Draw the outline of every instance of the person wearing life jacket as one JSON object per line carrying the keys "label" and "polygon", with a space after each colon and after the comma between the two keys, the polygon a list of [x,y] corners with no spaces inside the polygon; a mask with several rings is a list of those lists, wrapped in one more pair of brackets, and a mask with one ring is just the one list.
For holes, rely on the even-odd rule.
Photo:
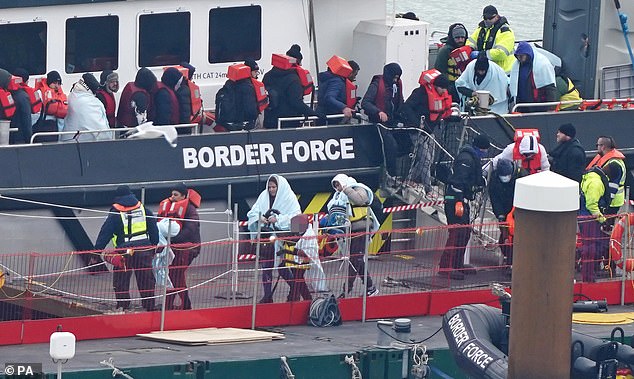
{"label": "person wearing life jacket", "polygon": [[514,55],[515,39],[514,33],[510,27],[506,18],[499,15],[497,9],[492,5],[488,5],[483,10],[483,19],[475,30],[467,40],[466,45],[471,46],[474,50],[471,54],[471,58],[474,59],[480,54],[486,54],[488,58],[497,64],[508,74],[515,59]]}
{"label": "person wearing life jacket", "polygon": [[495,63],[489,60],[485,55],[481,55],[474,61],[470,62],[455,83],[456,90],[465,98],[462,102],[462,107],[464,111],[468,111],[466,99],[475,98],[471,103],[478,105],[476,91],[488,91],[492,100],[489,106],[491,111],[498,114],[507,114],[509,110],[508,105],[508,78],[503,70]]}
{"label": "person wearing life jacket", "polygon": [[611,172],[612,166],[606,165],[603,169],[599,166],[594,166],[583,175],[580,187],[580,205],[579,212],[580,218],[578,222],[582,241],[583,241],[581,250],[582,268],[581,273],[583,282],[593,282],[595,279],[595,273],[599,268],[599,260],[603,257],[608,257],[609,236],[604,235],[601,230],[602,225],[606,223],[605,211],[609,205],[611,200],[608,188],[608,184],[613,173]]}
{"label": "person wearing life jacket", "polygon": [[[182,81],[183,76],[176,68],[170,67],[164,71],[160,81],[158,81],[152,93],[152,99],[148,114],[148,120],[153,121],[154,125],[176,125],[180,123],[180,106],[178,98],[175,91]],[[179,134],[184,132],[179,131]]]}
{"label": "person wearing life jacket", "polygon": [[551,171],[552,171],[580,183],[583,174],[585,170],[586,157],[585,150],[577,138],[575,138],[576,134],[576,128],[570,123],[566,123],[559,126],[556,135],[557,146],[549,153],[549,159],[551,162]]}
{"label": "person wearing life jacket", "polygon": [[62,80],[60,74],[56,71],[52,71],[47,74],[46,80],[41,80],[38,88],[41,94],[42,104],[45,109],[45,113],[58,119],[65,119],[68,109],[67,97],[62,88]]}
{"label": "person wearing life jacket", "polygon": [[147,122],[148,112],[152,102],[152,94],[157,84],[157,79],[153,72],[147,68],[142,67],[137,73],[134,81],[126,84],[122,92],[120,99],[120,103],[117,112],[117,123],[123,127],[134,127]]}
{"label": "person wearing life jacket", "polygon": [[564,104],[560,106],[560,110],[572,110],[577,109],[583,100],[578,89],[573,82],[568,76],[562,62],[562,65],[558,67],[555,67],[556,82],[557,94],[559,96],[558,101],[564,102],[565,101],[574,101],[579,103]]}
{"label": "person wearing life jacket", "polygon": [[4,70],[0,73],[2,83],[7,81],[7,85],[3,87],[1,95],[6,99],[10,99],[13,105],[13,113],[10,118],[10,127],[16,128],[20,131],[19,135],[10,135],[9,143],[30,143],[32,133],[31,116],[31,104],[28,93],[20,85],[23,81],[22,77],[17,76],[13,76],[8,72]]}
{"label": "person wearing life jacket", "polygon": [[497,163],[499,159],[508,159],[517,162],[519,166],[527,170],[530,175],[538,172],[550,170],[550,162],[548,161],[546,149],[538,140],[536,136],[532,135],[525,135],[521,138],[518,138],[512,143],[508,145],[492,160],[493,168],[497,167]]}
{"label": "person wearing life jacket", "polygon": [[100,229],[95,245],[95,250],[103,250],[111,241],[116,253],[122,256],[115,260],[118,266],[113,268],[113,284],[117,303],[116,308],[129,309],[130,305],[130,279],[134,272],[143,308],[147,311],[155,310],[154,290],[155,286],[155,279],[152,273],[152,260],[155,250],[154,246],[158,243],[158,229],[153,213],[138,200],[127,185],[121,185],[116,190],[114,200],[107,217]]}
{"label": "person wearing life jacket", "polygon": [[100,84],[92,73],[84,73],[78,82],[73,84],[68,99],[69,105],[64,127],[63,131],[70,132],[101,131],[98,133],[65,134],[61,136],[60,140],[95,141],[113,139],[113,132],[109,132],[110,128],[104,106],[95,95],[99,88]]}
{"label": "person wearing life jacket", "polygon": [[269,97],[268,92],[265,87],[264,83],[258,80],[260,70],[259,66],[256,61],[251,59],[247,59],[243,63],[251,69],[251,74],[250,79],[251,85],[257,106],[257,113],[258,111],[257,119],[255,122],[255,127],[260,128],[263,123],[263,115],[264,111],[269,105]]}
{"label": "person wearing life jacket", "polygon": [[285,55],[296,58],[296,63],[293,67],[295,70],[300,80],[303,90],[303,95],[310,95],[314,89],[314,85],[312,77],[309,71],[302,66],[303,55],[302,55],[300,46],[294,43]]}
{"label": "person wearing life jacket", "polygon": [[319,86],[317,112],[328,115],[344,114],[344,117],[341,123],[348,123],[352,116],[354,107],[356,103],[356,87],[348,78],[352,73],[352,68],[346,60],[337,56],[333,56],[327,63],[327,70],[318,74],[318,80]]}
{"label": "person wearing life jacket", "polygon": [[187,86],[189,90],[191,107],[191,113],[189,123],[198,123],[202,122],[204,115],[204,110],[203,106],[202,93],[199,86],[193,81],[193,76],[196,70],[194,66],[187,62],[181,62],[179,65],[187,70],[187,75],[183,75],[183,81],[182,86]]}
{"label": "person wearing life jacket", "polygon": [[[169,267],[169,277],[174,287],[167,290],[166,309],[192,309],[191,301],[188,295],[186,279],[186,269],[199,254],[201,247],[201,242],[199,216],[197,209],[200,205],[199,195],[194,191],[190,189],[183,183],[179,183],[171,187],[171,196],[160,202],[158,216],[175,218],[180,227],[179,233],[170,240],[171,246],[175,256]],[[180,307],[176,308],[174,302],[176,296],[175,291],[182,300]],[[190,196],[190,194],[194,195],[195,199]]]}
{"label": "person wearing life jacket", "polygon": [[[272,60],[272,69],[265,74],[262,81],[269,94],[270,103],[264,114],[264,127],[268,129],[278,129],[278,118],[319,116],[317,112],[304,103],[304,87],[301,82],[296,69],[298,59],[301,60],[301,53],[298,51],[291,51],[295,56],[274,54]],[[301,121],[283,122],[281,128],[298,127],[302,125]]]}
{"label": "person wearing life jacket", "polygon": [[307,270],[311,269],[311,258],[308,254],[302,247],[310,236],[306,236],[309,224],[308,215],[300,214],[293,217],[290,221],[290,233],[286,233],[280,239],[280,245],[276,255],[280,257],[281,261],[278,270],[280,276],[286,281],[290,288],[287,298],[287,302],[291,302],[303,300],[312,300],[312,296],[305,280],[305,275]]}
{"label": "person wearing life jacket", "polygon": [[459,103],[460,99],[454,83],[462,73],[467,64],[471,61],[470,54],[473,49],[469,46],[464,46],[468,35],[466,27],[460,23],[450,25],[447,37],[441,40],[445,43],[438,51],[435,63],[434,68],[438,70],[449,79],[450,85],[448,90],[454,102]]}
{"label": "person wearing life jacket", "polygon": [[100,76],[100,86],[96,93],[96,97],[101,101],[104,106],[110,129],[111,128],[117,128],[116,111],[116,100],[114,94],[118,92],[119,88],[119,77],[117,73],[111,70],[103,70]]}
{"label": "person wearing life jacket", "polygon": [[[615,141],[611,136],[599,136],[597,140],[597,153],[590,163],[586,166],[586,171],[596,166],[600,167],[605,171],[609,167],[610,176],[608,191],[611,199],[605,213],[609,215],[615,215],[624,204],[625,200],[625,191],[624,189],[627,171],[624,154],[617,149]],[[611,218],[609,222],[613,223],[615,219]]]}
{"label": "person wearing life jacket", "polygon": [[[554,68],[547,57],[532,48],[528,42],[520,41],[515,54],[517,59],[512,66],[509,85],[510,89],[511,102],[515,104],[528,103],[553,102],[557,100],[557,90],[555,84],[556,83]],[[535,107],[521,108],[521,112],[547,111],[549,108],[536,106]]]}
{"label": "person wearing life jacket", "polygon": [[475,274],[475,269],[464,264],[464,254],[471,234],[470,219],[470,207],[468,201],[474,199],[476,194],[484,187],[485,181],[482,175],[482,159],[486,156],[491,145],[488,137],[483,134],[477,134],[471,144],[467,144],[461,148],[452,165],[452,172],[447,181],[444,200],[444,208],[447,219],[447,225],[460,225],[456,227],[449,228],[447,240],[439,264],[438,275],[454,280],[464,280],[464,274]]}
{"label": "person wearing life jacket", "polygon": [[31,114],[39,114],[41,110],[42,106],[42,101],[40,97],[40,93],[33,88],[34,87],[29,86],[29,80],[30,76],[28,71],[23,68],[16,68],[12,74],[16,76],[22,78],[22,82],[17,85],[22,89],[28,94],[31,107]]}
{"label": "person wearing life jacket", "polygon": [[[434,130],[440,125],[441,121],[450,117],[451,113],[452,98],[448,91],[451,84],[446,76],[436,69],[432,69],[422,72],[419,81],[420,86],[413,90],[411,94],[400,109],[400,118],[406,127],[419,127],[424,129],[429,135],[433,135]],[[408,177],[410,181],[417,184],[422,183],[427,196],[433,196],[431,168],[433,161],[435,146],[434,139],[417,131],[409,132],[412,141],[409,145],[414,147],[418,143],[419,147],[415,149],[416,155]]]}
{"label": "person wearing life jacket", "polygon": [[505,259],[505,264],[509,266],[512,265],[512,242],[509,237],[510,235],[508,227],[506,223],[508,214],[512,211],[516,179],[529,174],[526,170],[520,167],[515,166],[511,160],[505,159],[499,159],[497,166],[493,171],[488,187],[489,196],[493,213],[499,222],[500,236],[498,242],[502,253]]}
{"label": "person wearing life jacket", "polygon": [[395,126],[398,121],[396,116],[404,101],[402,90],[403,86],[400,77],[402,73],[402,69],[398,63],[390,63],[384,66],[382,75],[375,75],[372,79],[370,84],[362,100],[361,105],[371,122],[376,123],[381,123],[387,126]]}
{"label": "person wearing life jacket", "polygon": [[228,79],[216,95],[216,128],[221,127],[227,131],[242,130],[240,129],[249,130],[256,128],[257,122],[260,115],[260,108],[265,109],[268,104],[268,96],[264,84],[254,78],[254,73],[259,72],[259,67],[255,61],[251,60],[246,60],[244,64],[237,64],[229,67],[227,75]]}

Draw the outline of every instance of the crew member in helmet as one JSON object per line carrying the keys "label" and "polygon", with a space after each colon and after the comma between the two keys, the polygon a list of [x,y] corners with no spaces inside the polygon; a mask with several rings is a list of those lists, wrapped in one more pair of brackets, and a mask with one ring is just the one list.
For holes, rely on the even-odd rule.
{"label": "crew member in helmet", "polygon": [[493,168],[497,167],[497,163],[499,159],[507,159],[517,162],[519,167],[521,167],[527,170],[530,175],[542,171],[547,171],[551,169],[546,150],[542,144],[538,142],[537,136],[531,135],[524,135],[522,138],[506,146],[502,152],[493,158]]}
{"label": "crew member in helmet", "polygon": [[114,94],[118,92],[119,88],[119,77],[117,73],[111,70],[104,70],[100,76],[100,86],[96,93],[96,97],[103,103],[110,128],[117,128],[116,117],[116,100]]}
{"label": "crew member in helmet", "polygon": [[[460,99],[454,83],[462,73],[463,65],[459,66],[455,58],[450,56],[451,52],[464,46],[468,35],[466,27],[460,23],[456,23],[451,25],[450,25],[444,46],[439,49],[434,66],[439,71],[448,78],[450,84],[448,90],[454,102],[459,103]],[[464,66],[470,59],[469,54],[465,54],[465,59]]]}

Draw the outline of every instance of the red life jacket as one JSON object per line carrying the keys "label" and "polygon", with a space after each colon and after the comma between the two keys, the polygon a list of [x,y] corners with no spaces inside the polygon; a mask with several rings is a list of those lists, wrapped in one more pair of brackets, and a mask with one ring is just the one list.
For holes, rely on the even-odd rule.
{"label": "red life jacket", "polygon": [[24,90],[27,94],[29,96],[29,100],[31,105],[31,113],[36,114],[40,112],[42,107],[42,101],[40,96],[40,92],[29,86],[25,83],[21,83],[20,88]]}
{"label": "red life jacket", "polygon": [[104,107],[105,107],[106,114],[110,128],[116,128],[116,119],[115,115],[116,105],[116,101],[114,96],[115,95],[102,88],[97,90],[97,94],[101,94],[105,101]]}
{"label": "red life jacket", "polygon": [[304,90],[303,94],[308,95],[312,93],[314,86],[312,77],[309,70],[305,69],[301,66],[295,64],[294,68],[299,76],[300,82]]}
{"label": "red life jacket", "polygon": [[151,104],[152,98],[146,90],[137,86],[134,82],[128,82],[124,88],[121,95],[119,107],[117,113],[117,120],[122,126],[129,127],[138,126],[138,121],[135,114],[135,110],[132,104],[132,97],[139,92],[142,92],[148,98],[148,106]]}
{"label": "red life jacket", "polygon": [[357,87],[353,82],[346,78],[345,82],[346,102],[346,106],[349,108],[354,109],[356,105],[357,101],[357,98],[356,93]]}
{"label": "red life jacket", "polygon": [[251,77],[251,81],[254,89],[259,112],[263,112],[269,105],[269,97],[267,92],[263,83]]}
{"label": "red life jacket", "polygon": [[11,94],[8,90],[0,89],[0,104],[2,111],[0,116],[4,119],[11,119],[15,113],[15,103]]}
{"label": "red life jacket", "polygon": [[[378,84],[377,93],[375,99],[375,106],[382,112],[386,112],[385,105],[385,95],[386,89],[384,81],[382,75],[376,75],[372,78],[372,82],[373,81],[378,78]],[[398,84],[398,88],[399,94],[398,94],[400,98],[403,98],[402,93],[402,82],[399,77]]]}
{"label": "red life jacket", "polygon": [[[158,92],[162,90],[167,91],[169,98],[171,109],[170,119],[169,121],[171,125],[175,125],[179,124],[179,103],[174,90],[170,88],[163,83],[159,81],[152,92],[152,99],[154,99],[158,93]],[[155,120],[156,112],[154,101],[152,101],[151,105],[148,109],[148,119],[153,121]]]}
{"label": "red life jacket", "polygon": [[453,59],[460,73],[464,72],[467,65],[471,60],[470,55],[473,50],[471,46],[466,45],[461,47],[460,47],[453,50],[449,53],[449,57]]}
{"label": "red life jacket", "polygon": [[[179,219],[184,219],[186,215],[187,208],[189,203],[189,199],[187,198],[176,202],[172,202],[170,198],[166,198],[159,204],[158,217],[163,218],[169,217]],[[181,227],[182,227],[183,220],[172,220],[175,222]]]}
{"label": "red life jacket", "polygon": [[190,120],[191,120],[191,123],[198,123],[202,120],[203,110],[203,105],[202,96],[200,88],[197,84],[192,81],[187,79],[187,77],[184,77],[184,83],[188,86],[190,90],[191,106],[192,112]]}
{"label": "red life jacket", "polygon": [[452,99],[447,90],[442,96],[438,93],[434,84],[436,78],[442,73],[435,69],[431,69],[422,72],[418,82],[423,86],[427,93],[428,101],[428,106],[430,114],[430,118],[431,122],[434,122],[441,118],[449,117],[451,114],[451,109]]}
{"label": "red life jacket", "polygon": [[61,85],[55,90],[49,87],[45,78],[43,78],[36,82],[36,86],[39,90],[41,95],[42,103],[46,110],[46,114],[51,115],[57,118],[65,118],[68,110],[68,104],[66,95],[63,91]]}
{"label": "red life jacket", "polygon": [[541,166],[542,150],[538,146],[536,154],[530,158],[527,158],[521,154],[519,150],[521,139],[515,141],[513,151],[513,160],[521,162],[521,167],[527,170],[531,174],[537,173],[541,170]]}

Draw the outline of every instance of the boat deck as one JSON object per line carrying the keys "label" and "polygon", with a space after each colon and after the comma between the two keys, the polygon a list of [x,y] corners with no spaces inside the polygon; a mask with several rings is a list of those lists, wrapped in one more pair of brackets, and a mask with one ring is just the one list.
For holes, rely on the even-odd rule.
{"label": "boat deck", "polygon": [[[196,346],[187,346],[151,341],[133,337],[101,340],[78,341],[76,347],[76,355],[63,366],[64,372],[105,369],[99,362],[112,358],[115,366],[121,368],[145,367],[183,364],[192,361],[224,362],[269,359],[277,359],[282,356],[293,357],[305,357],[340,354],[350,354],[371,347],[376,343],[378,330],[374,319],[366,322],[347,322],[337,327],[320,328],[309,326],[291,326],[267,330],[284,333],[286,339],[266,342]],[[22,362],[43,363],[43,370],[48,373],[56,372],[56,366],[49,357],[49,344],[40,344],[0,346],[0,355],[4,362]],[[442,316],[412,317],[412,339],[421,340],[430,337],[424,344],[428,350],[447,349],[448,345],[442,332],[432,335],[441,328]],[[573,330],[596,337],[604,338],[609,337],[613,328],[619,326],[624,330],[626,338],[634,334],[634,323],[622,325],[587,325],[573,324]],[[608,313],[634,312],[634,306],[611,306]]]}

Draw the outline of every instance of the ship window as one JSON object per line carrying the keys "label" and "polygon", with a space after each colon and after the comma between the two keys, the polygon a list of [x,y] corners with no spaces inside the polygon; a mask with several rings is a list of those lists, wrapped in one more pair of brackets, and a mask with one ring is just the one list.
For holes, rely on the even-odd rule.
{"label": "ship window", "polygon": [[75,73],[101,71],[108,69],[115,70],[118,68],[119,18],[116,16],[103,16],[99,17],[92,17],[72,18],[66,20],[66,36],[65,69],[66,73]]}
{"label": "ship window", "polygon": [[215,8],[210,10],[209,15],[209,48],[208,55],[209,63],[218,63],[242,61],[246,59],[260,60],[261,56],[261,6],[247,6],[245,7]]}
{"label": "ship window", "polygon": [[177,65],[184,61],[189,63],[190,57],[190,34],[191,16],[189,12],[179,12],[175,13],[165,13],[141,15],[139,19],[139,67],[146,67],[173,65]]}
{"label": "ship window", "polygon": [[35,22],[31,23],[26,23],[4,24],[0,25],[0,67],[12,72],[17,68],[23,68],[33,75],[38,75],[46,73],[46,56],[47,26],[46,22]]}

